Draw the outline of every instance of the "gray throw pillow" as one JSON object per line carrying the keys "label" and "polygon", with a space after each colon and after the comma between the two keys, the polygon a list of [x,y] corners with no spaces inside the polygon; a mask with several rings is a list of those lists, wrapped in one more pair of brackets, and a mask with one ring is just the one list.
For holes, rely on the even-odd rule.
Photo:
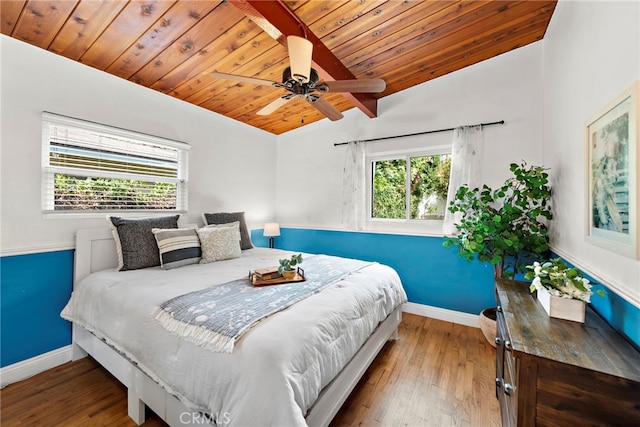
{"label": "gray throw pillow", "polygon": [[203,214],[206,224],[226,224],[238,221],[240,226],[240,246],[242,250],[251,249],[253,247],[245,219],[244,212],[234,212],[232,213],[207,213]]}
{"label": "gray throw pillow", "polygon": [[114,229],[114,238],[117,232],[117,239],[116,244],[120,250],[118,254],[119,258],[120,271],[141,269],[160,265],[159,249],[154,235],[152,229],[156,228],[163,229],[170,229],[178,227],[179,214],[175,216],[147,218],[132,218],[108,217]]}

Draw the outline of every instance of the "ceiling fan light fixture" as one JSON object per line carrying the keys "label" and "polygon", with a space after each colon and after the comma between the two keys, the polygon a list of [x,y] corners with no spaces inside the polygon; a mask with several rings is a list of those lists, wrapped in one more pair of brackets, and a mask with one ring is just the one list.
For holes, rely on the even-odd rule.
{"label": "ceiling fan light fixture", "polygon": [[305,83],[309,81],[310,75],[312,56],[313,44],[307,39],[297,36],[288,36],[287,41],[290,59],[291,74],[293,78],[301,83]]}

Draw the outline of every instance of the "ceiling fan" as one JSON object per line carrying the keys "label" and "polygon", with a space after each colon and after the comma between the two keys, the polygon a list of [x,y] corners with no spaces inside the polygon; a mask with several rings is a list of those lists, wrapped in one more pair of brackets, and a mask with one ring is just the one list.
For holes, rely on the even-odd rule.
{"label": "ceiling fan", "polygon": [[377,93],[385,90],[387,84],[381,79],[356,79],[319,82],[319,76],[316,70],[311,67],[313,44],[307,39],[296,36],[287,36],[287,42],[290,61],[290,66],[283,71],[282,82],[280,83],[267,80],[224,73],[212,72],[211,75],[219,78],[261,85],[268,85],[285,89],[289,93],[276,99],[258,111],[257,115],[269,115],[290,101],[297,98],[304,99],[333,122],[343,117],[342,113],[318,95],[318,93],[338,93],[342,92],[365,93]]}

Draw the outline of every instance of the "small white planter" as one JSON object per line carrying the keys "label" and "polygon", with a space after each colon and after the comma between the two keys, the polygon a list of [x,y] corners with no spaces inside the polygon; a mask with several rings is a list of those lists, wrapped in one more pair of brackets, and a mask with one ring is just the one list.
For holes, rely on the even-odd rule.
{"label": "small white planter", "polygon": [[550,294],[544,287],[540,286],[537,291],[537,299],[550,317],[584,323],[585,319],[585,307],[586,303],[580,300],[557,297]]}

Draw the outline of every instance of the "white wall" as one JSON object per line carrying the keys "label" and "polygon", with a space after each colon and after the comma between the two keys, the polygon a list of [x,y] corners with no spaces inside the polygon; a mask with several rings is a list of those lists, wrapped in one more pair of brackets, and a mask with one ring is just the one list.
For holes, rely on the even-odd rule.
{"label": "white wall", "polygon": [[597,247],[585,241],[586,217],[585,185],[586,181],[584,127],[586,121],[613,98],[640,77],[640,2],[621,2],[607,1],[591,2],[559,1],[544,40],[544,162],[550,166],[554,193],[553,202],[555,218],[551,225],[552,245],[558,252],[607,284],[617,289],[622,296],[640,306],[640,262]]}
{"label": "white wall", "polygon": [[[525,160],[530,164],[539,165],[542,159],[542,44],[538,42],[395,94],[379,99],[378,118],[370,119],[356,109],[349,110],[341,121],[331,122],[326,119],[282,135],[278,137],[277,201],[277,220],[285,226],[341,228],[342,181],[345,146],[333,147],[333,143],[413,133],[452,127],[504,120],[507,124],[485,128],[484,182],[492,186],[500,185],[510,174],[508,167],[510,163]],[[414,144],[417,138],[428,145],[451,144],[452,132],[389,140],[388,146],[401,146]]]}
{"label": "white wall", "polygon": [[102,227],[108,225],[103,217],[92,219],[44,219],[41,213],[40,181],[41,177],[41,112],[46,111],[177,140],[190,144],[189,209],[186,222],[201,222],[202,212],[245,210],[250,227],[258,228],[275,217],[274,191],[275,185],[275,136],[102,72],[2,35],[0,39],[1,65],[1,244],[2,255],[73,247],[73,232],[78,228]]}

